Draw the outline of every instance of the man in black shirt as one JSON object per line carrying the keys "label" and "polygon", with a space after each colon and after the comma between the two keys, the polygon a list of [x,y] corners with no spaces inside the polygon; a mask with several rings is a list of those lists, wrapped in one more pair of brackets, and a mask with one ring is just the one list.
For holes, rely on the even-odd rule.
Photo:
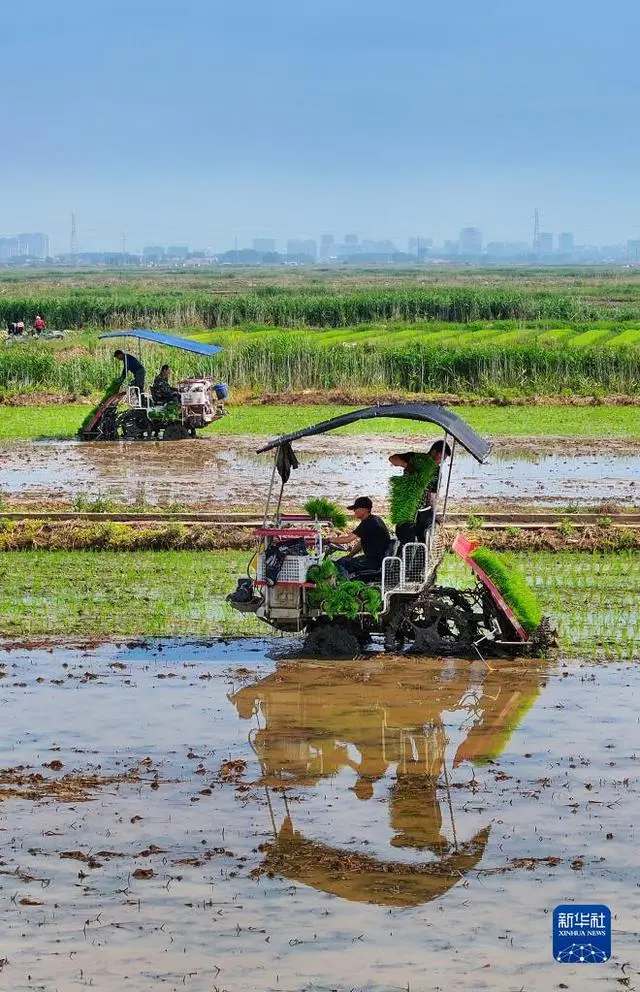
{"label": "man in black shirt", "polygon": [[128,374],[133,374],[133,383],[142,393],[144,389],[146,370],[140,361],[134,356],[119,349],[114,352],[114,358],[123,362],[123,370],[120,382],[123,384]]}
{"label": "man in black shirt", "polygon": [[384,557],[388,554],[391,538],[387,527],[382,518],[372,513],[373,504],[369,497],[358,497],[349,508],[359,522],[353,532],[347,535],[335,535],[331,539],[334,544],[354,545],[351,553],[336,562],[337,567],[350,578],[356,578],[364,572],[377,572],[381,570]]}

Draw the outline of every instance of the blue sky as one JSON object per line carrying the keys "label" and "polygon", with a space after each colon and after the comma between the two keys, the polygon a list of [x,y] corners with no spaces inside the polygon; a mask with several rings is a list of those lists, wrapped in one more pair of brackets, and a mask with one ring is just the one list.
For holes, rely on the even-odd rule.
{"label": "blue sky", "polygon": [[540,206],[545,230],[574,230],[579,242],[613,242],[640,235],[638,184],[640,157],[638,48],[640,4],[624,0],[603,4],[585,0],[463,0],[453,3],[365,0],[241,0],[223,4],[213,0],[69,0],[8,3],[0,11],[0,52],[4,69],[0,98],[3,148],[0,164],[0,233],[44,228],[60,250],[68,243],[69,211],[77,211],[82,247],[117,246],[124,231],[132,248],[148,243],[182,242],[219,248],[248,243],[253,236],[292,237],[358,231],[361,235],[454,237],[462,224],[479,225],[488,239],[530,239],[532,208]]}

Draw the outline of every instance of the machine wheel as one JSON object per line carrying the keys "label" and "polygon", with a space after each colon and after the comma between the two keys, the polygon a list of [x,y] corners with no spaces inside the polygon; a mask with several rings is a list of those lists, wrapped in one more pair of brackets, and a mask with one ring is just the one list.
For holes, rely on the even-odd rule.
{"label": "machine wheel", "polygon": [[164,428],[163,439],[166,440],[179,440],[186,439],[189,435],[189,431],[183,424],[178,421],[171,422]]}
{"label": "machine wheel", "polygon": [[144,435],[144,426],[138,411],[134,410],[130,410],[122,414],[117,420],[117,424],[120,436],[124,440],[140,440]]}
{"label": "machine wheel", "polygon": [[109,441],[113,441],[117,439],[117,412],[115,407],[110,407],[103,414],[95,428],[95,440]]}
{"label": "machine wheel", "polygon": [[423,597],[419,597],[408,607],[398,632],[404,640],[406,650],[414,654],[445,655],[469,654],[473,652],[475,643],[485,636],[484,615],[475,609],[475,596],[467,591],[450,588],[433,588]]}
{"label": "machine wheel", "polygon": [[346,624],[332,621],[318,623],[308,632],[305,640],[303,649],[305,654],[317,658],[354,658],[361,654],[362,644],[355,632]]}

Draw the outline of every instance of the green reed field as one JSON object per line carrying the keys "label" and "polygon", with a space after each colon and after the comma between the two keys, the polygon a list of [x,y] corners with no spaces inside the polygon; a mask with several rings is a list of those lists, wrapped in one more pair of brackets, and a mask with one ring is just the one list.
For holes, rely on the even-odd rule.
{"label": "green reed field", "polygon": [[141,326],[164,328],[224,347],[213,362],[145,346],[142,355],[150,370],[169,360],[177,376],[208,371],[237,389],[257,394],[295,390],[360,388],[495,397],[569,394],[596,395],[637,393],[640,385],[640,270],[435,270],[317,270],[135,271],[131,272],[0,272],[0,327],[16,318],[31,322],[37,312],[44,314],[50,328],[67,331],[62,342],[11,341],[0,345],[0,394],[36,391],[88,395],[99,392],[112,380],[112,345],[97,343],[102,330]]}
{"label": "green reed field", "polygon": [[356,289],[346,292],[327,291],[325,287],[304,287],[295,291],[265,286],[251,293],[223,294],[191,289],[181,290],[169,288],[158,291],[117,286],[22,294],[6,290],[0,294],[0,325],[21,317],[27,322],[44,311],[51,327],[62,328],[139,326],[141,322],[164,328],[198,325],[207,328],[236,326],[248,322],[277,326],[342,327],[378,320],[419,320],[424,319],[464,322],[479,320],[590,320],[615,316],[621,320],[640,319],[640,302],[632,298],[615,301],[598,299],[588,295],[540,288],[509,286],[477,287],[442,286]]}
{"label": "green reed field", "polygon": [[28,321],[42,311],[52,327],[76,329],[90,325],[116,327],[148,321],[156,326],[179,327],[189,324],[205,327],[236,326],[247,321],[276,326],[347,326],[361,322],[392,319],[435,319],[458,321],[505,319],[560,319],[569,321],[614,318],[622,320],[640,319],[640,269],[583,267],[573,269],[524,267],[514,268],[427,267],[411,269],[390,266],[359,269],[352,267],[279,268],[226,268],[142,270],[0,270],[0,324],[21,317]]}
{"label": "green reed field", "polygon": [[[336,328],[274,328],[267,325],[246,324],[239,328],[208,330],[192,326],[179,329],[186,336],[222,345],[223,351],[212,360],[143,344],[142,357],[151,373],[168,360],[176,377],[207,372],[232,386],[255,394],[312,389],[365,388],[374,391],[395,390],[418,393],[429,392],[488,397],[575,394],[583,395],[634,394],[640,390],[640,320],[625,322],[607,320],[573,323],[558,320],[526,322],[512,320],[460,322],[388,320]],[[118,342],[99,342],[96,329],[72,334],[60,342],[10,341],[0,345],[0,394],[44,391],[89,395],[104,389],[112,379],[115,367],[112,353]],[[127,346],[136,351],[139,346],[133,341]]]}

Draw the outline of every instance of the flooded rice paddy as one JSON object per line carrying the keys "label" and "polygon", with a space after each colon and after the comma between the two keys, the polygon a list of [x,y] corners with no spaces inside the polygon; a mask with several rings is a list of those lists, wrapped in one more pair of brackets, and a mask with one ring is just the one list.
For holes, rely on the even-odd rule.
{"label": "flooded rice paddy", "polygon": [[[625,663],[438,661],[374,656],[348,663],[271,659],[269,642],[257,640],[199,643],[176,640],[145,644],[14,648],[0,652],[0,697],[4,717],[0,756],[0,988],[13,992],[95,990],[226,992],[494,990],[633,988],[639,984],[637,851],[639,806],[638,667]],[[563,901],[607,902],[614,916],[613,959],[597,968],[553,963],[550,936],[552,909]]]}
{"label": "flooded rice paddy", "polygon": [[[110,499],[128,502],[136,500],[154,504],[261,505],[268,491],[272,456],[255,454],[260,439],[219,437],[180,442],[79,443],[70,441],[14,442],[0,446],[0,493],[31,498],[53,497],[71,499],[80,494],[89,498],[107,494]],[[539,440],[534,444],[498,444],[487,465],[479,465],[465,453],[458,454],[450,495],[456,503],[485,504],[489,501],[533,502],[546,505],[569,503],[594,504],[604,500],[631,505],[640,502],[640,450],[626,449],[618,443],[610,446]],[[356,437],[310,439],[299,445],[300,468],[293,473],[287,488],[287,499],[299,504],[310,496],[322,495],[342,501],[353,498],[354,484],[380,503],[386,499],[390,471],[388,455],[407,448],[407,438]]]}

